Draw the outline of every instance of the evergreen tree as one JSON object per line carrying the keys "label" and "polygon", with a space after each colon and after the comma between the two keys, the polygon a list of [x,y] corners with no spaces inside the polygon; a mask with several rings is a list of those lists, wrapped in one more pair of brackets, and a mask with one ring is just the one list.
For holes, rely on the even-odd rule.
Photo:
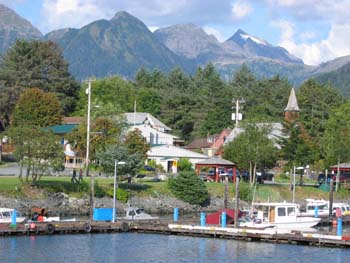
{"label": "evergreen tree", "polygon": [[51,41],[45,42],[33,40],[29,42],[25,40],[17,40],[15,44],[9,49],[2,59],[0,67],[0,95],[2,93],[0,107],[1,117],[8,121],[20,94],[27,88],[38,88],[46,92],[54,92],[60,100],[63,109],[63,113],[66,115],[74,110],[77,97],[77,93],[79,86],[77,82],[73,79],[68,70],[68,65],[64,60],[61,51],[57,45]]}
{"label": "evergreen tree", "polygon": [[209,199],[209,194],[203,181],[197,176],[195,172],[191,171],[186,171],[184,172],[180,172],[179,176],[168,180],[168,186],[172,193],[178,198],[190,204],[195,204],[202,205],[206,203]]}

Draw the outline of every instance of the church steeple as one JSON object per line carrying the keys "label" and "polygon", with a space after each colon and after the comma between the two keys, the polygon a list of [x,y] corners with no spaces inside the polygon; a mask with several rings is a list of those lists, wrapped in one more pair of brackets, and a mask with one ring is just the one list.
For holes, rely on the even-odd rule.
{"label": "church steeple", "polygon": [[290,121],[299,118],[299,114],[300,110],[298,105],[295,93],[294,88],[292,88],[288,101],[288,103],[284,111],[285,112],[284,117],[285,115],[285,119]]}

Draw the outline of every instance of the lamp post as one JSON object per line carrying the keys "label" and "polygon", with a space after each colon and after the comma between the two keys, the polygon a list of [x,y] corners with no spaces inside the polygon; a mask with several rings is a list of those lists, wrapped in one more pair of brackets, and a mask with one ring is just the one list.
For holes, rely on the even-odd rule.
{"label": "lamp post", "polygon": [[116,208],[116,198],[117,182],[117,168],[118,164],[124,164],[126,163],[122,161],[118,162],[117,160],[115,160],[114,167],[114,184],[113,201],[113,209],[112,222],[115,222]]}

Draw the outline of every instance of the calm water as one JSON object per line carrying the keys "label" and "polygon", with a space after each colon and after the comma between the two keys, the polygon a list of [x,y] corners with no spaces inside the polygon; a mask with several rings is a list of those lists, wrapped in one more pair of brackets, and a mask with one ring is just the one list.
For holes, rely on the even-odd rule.
{"label": "calm water", "polygon": [[226,262],[252,262],[257,263],[286,262],[326,262],[339,263],[350,262],[350,250],[341,249],[321,248],[291,245],[279,245],[264,243],[238,241],[161,235],[129,233],[117,234],[89,234],[17,237],[0,237],[0,263],[14,262],[39,263],[77,262],[81,263],[96,262],[119,262],[123,263],[164,262],[209,262],[221,263]]}

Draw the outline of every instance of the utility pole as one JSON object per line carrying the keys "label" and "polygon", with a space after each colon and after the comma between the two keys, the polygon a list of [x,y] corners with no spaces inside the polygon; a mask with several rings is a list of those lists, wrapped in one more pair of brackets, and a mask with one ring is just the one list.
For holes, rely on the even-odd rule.
{"label": "utility pole", "polygon": [[[236,101],[233,97],[232,102],[232,104],[234,104],[232,107],[232,109],[235,109],[235,113],[232,113],[232,115],[231,119],[234,120],[235,120],[235,127],[238,128],[238,123],[241,119],[242,121],[242,115],[243,114],[239,113],[240,106],[240,102],[241,104],[245,103],[245,100],[243,98],[239,100],[237,99]],[[242,109],[242,106],[241,107]]]}
{"label": "utility pole", "polygon": [[[85,173],[86,179],[89,175],[89,158],[90,138],[90,122],[91,102],[91,80],[88,80],[88,90],[87,88],[86,92],[88,95],[88,100],[87,119],[87,131],[86,150],[86,156],[85,163],[86,169]],[[90,183],[90,220],[93,221],[94,200],[94,178],[93,174],[91,174]]]}

